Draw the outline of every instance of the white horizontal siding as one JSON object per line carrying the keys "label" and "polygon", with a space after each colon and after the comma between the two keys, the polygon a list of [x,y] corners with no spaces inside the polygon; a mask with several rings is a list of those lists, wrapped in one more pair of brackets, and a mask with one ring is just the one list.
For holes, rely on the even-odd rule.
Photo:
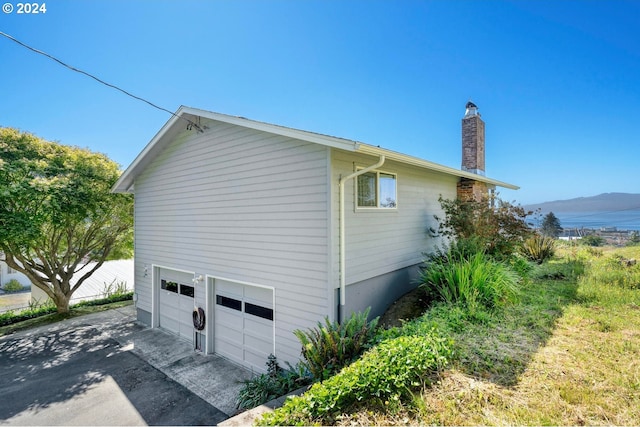
{"label": "white horizontal siding", "polygon": [[[457,178],[447,175],[395,162],[387,161],[379,170],[397,174],[397,209],[355,209],[355,180],[350,180],[345,188],[346,250],[346,284],[355,283],[420,263],[423,258],[422,254],[432,250],[439,240],[428,235],[429,226],[437,229],[437,223],[433,215],[442,216],[442,210],[438,201],[440,194],[446,199],[456,198]],[[332,149],[332,168],[333,196],[337,201],[339,177],[353,173],[358,167],[365,167],[376,163],[378,158],[360,155]],[[338,224],[339,206],[335,203],[332,215],[336,218],[333,230],[335,242],[338,242]],[[334,281],[337,287],[338,260],[334,260]],[[338,253],[338,246],[333,249]]]}
{"label": "white horizontal siding", "polygon": [[144,277],[143,265],[154,264],[186,270],[217,277],[274,287],[276,291],[275,321],[278,356],[280,360],[296,361],[300,354],[300,347],[292,331],[313,324],[328,313],[328,209],[327,178],[329,149],[319,145],[221,123],[209,121],[205,134],[184,131],[145,170],[135,181],[136,257],[136,283],[139,307],[151,312],[151,273]]}

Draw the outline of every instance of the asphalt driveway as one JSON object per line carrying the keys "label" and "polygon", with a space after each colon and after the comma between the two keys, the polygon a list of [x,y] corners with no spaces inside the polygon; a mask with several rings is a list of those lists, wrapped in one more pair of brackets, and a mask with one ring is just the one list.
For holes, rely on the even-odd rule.
{"label": "asphalt driveway", "polygon": [[[130,312],[125,323],[109,318],[113,312],[101,316],[86,316],[6,337],[0,338],[0,424],[15,425],[215,425],[232,415],[222,411],[152,365],[152,358],[175,356],[171,365],[197,365],[212,374],[210,367],[225,362],[208,356],[190,354],[186,357],[176,356],[178,347],[166,347],[170,354],[161,347],[151,352],[144,350],[158,340],[157,333],[163,339],[162,331],[150,330],[132,320]],[[226,377],[227,386],[238,387],[239,381]]]}

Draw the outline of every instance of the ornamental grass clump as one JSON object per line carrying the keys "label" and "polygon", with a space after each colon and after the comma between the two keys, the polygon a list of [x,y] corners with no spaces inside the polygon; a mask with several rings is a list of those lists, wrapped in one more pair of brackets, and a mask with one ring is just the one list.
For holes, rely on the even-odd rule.
{"label": "ornamental grass clump", "polygon": [[500,307],[507,303],[517,302],[519,291],[518,286],[519,276],[505,264],[490,258],[482,252],[477,252],[472,255],[462,254],[454,250],[450,250],[445,256],[434,257],[430,263],[423,269],[420,279],[422,287],[432,299],[443,301],[448,304],[460,304],[472,311],[484,308],[491,309]]}
{"label": "ornamental grass clump", "polygon": [[524,241],[520,249],[521,253],[530,260],[538,264],[541,264],[555,255],[555,239],[553,238],[537,234]]}

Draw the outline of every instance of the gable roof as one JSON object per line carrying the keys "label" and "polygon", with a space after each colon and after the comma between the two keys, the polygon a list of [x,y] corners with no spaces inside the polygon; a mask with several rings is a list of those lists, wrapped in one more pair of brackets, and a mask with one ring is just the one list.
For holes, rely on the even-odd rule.
{"label": "gable roof", "polygon": [[145,147],[124,172],[112,188],[112,191],[117,193],[132,192],[135,179],[171,142],[173,138],[182,128],[179,124],[183,122],[194,127],[199,131],[203,131],[197,124],[197,118],[204,118],[301,140],[353,152],[378,156],[384,156],[389,160],[395,161],[454,176],[479,181],[494,186],[517,190],[518,186],[439,164],[383,148],[347,139],[252,120],[241,117],[227,115],[189,107],[181,106]]}

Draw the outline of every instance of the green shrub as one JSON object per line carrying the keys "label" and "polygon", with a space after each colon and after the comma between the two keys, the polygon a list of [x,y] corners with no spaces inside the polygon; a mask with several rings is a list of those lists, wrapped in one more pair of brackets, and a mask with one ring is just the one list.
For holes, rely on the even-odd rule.
{"label": "green shrub", "polygon": [[318,423],[326,425],[332,424],[336,416],[351,404],[375,398],[381,402],[397,402],[411,397],[411,392],[429,380],[429,375],[446,366],[453,354],[451,341],[438,334],[434,329],[421,336],[403,336],[385,340],[365,353],[360,359],[345,368],[334,376],[320,383],[316,383],[304,395],[288,399],[283,406],[257,420],[257,425],[308,425]]}
{"label": "green shrub", "polygon": [[15,279],[11,279],[10,281],[6,283],[3,287],[3,290],[7,292],[18,292],[23,290],[24,288],[22,285],[19,281]]}
{"label": "green shrub", "polygon": [[305,364],[315,380],[321,381],[328,378],[343,367],[354,361],[371,343],[375,335],[378,317],[369,322],[367,320],[370,309],[368,308],[364,313],[352,313],[351,317],[342,323],[332,322],[326,316],[324,323],[318,322],[317,327],[304,331],[295,329],[294,333],[302,345],[302,355],[305,360]]}
{"label": "green shrub", "polygon": [[490,259],[480,251],[467,259],[458,254],[449,252],[448,256],[427,265],[420,277],[421,285],[427,292],[427,294],[435,299],[444,301],[449,304],[461,304],[473,311],[482,307],[491,308],[497,308],[508,302],[516,302],[518,295],[518,285],[519,277],[506,264]]}
{"label": "green shrub", "polygon": [[30,305],[30,307],[17,313],[13,311],[8,311],[0,314],[0,326],[10,325],[22,321],[57,312],[57,310],[53,302],[49,301],[47,303],[40,305]]}
{"label": "green shrub", "polygon": [[92,300],[85,300],[73,305],[72,307],[76,307],[97,306],[106,304],[110,303],[123,301],[132,300],[133,296],[133,291],[123,293],[115,293],[103,298]]}
{"label": "green shrub", "polygon": [[600,236],[594,235],[586,235],[580,239],[580,244],[588,246],[592,246],[597,247],[605,245],[606,242],[604,238]]}
{"label": "green shrub", "polygon": [[[0,314],[0,326],[4,326],[14,324],[26,320],[38,317],[57,312],[56,306],[51,300],[47,300],[44,304],[29,304],[29,308],[16,313],[15,311],[8,311]],[[133,292],[129,292],[121,295],[113,295],[106,298],[95,300],[85,301],[72,305],[71,309],[78,307],[97,306],[122,301],[131,300],[133,296]]]}
{"label": "green shrub", "polygon": [[437,230],[430,229],[431,234],[448,237],[455,240],[466,239],[472,239],[481,244],[483,251],[498,259],[504,259],[514,253],[517,246],[532,234],[532,230],[527,222],[527,217],[535,213],[531,211],[526,211],[521,206],[517,206],[493,196],[491,204],[488,199],[480,200],[443,199],[441,195],[439,199],[445,218],[435,217],[439,224]]}
{"label": "green shrub", "polygon": [[537,234],[524,241],[520,249],[522,254],[530,260],[538,264],[542,264],[545,261],[552,258],[555,253],[555,239],[547,236]]}
{"label": "green shrub", "polygon": [[270,355],[267,362],[267,373],[259,375],[245,382],[240,390],[236,402],[237,409],[245,410],[253,408],[269,401],[287,394],[298,389],[303,386],[311,383],[311,378],[305,366],[299,363],[294,367],[289,366],[289,369],[284,369],[279,366],[274,355]]}

